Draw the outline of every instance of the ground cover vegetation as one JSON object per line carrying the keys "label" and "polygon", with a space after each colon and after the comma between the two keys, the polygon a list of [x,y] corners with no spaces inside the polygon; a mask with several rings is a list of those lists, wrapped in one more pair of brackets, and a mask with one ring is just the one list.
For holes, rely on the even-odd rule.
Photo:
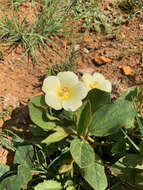
{"label": "ground cover vegetation", "polygon": [[[138,86],[133,86],[129,88],[118,97],[112,97],[112,83],[99,73],[79,75],[76,60],[78,48],[74,46],[74,40],[78,39],[78,32],[102,33],[102,35],[109,35],[120,40],[119,31],[120,27],[127,22],[128,19],[133,19],[137,13],[142,11],[143,5],[141,0],[133,0],[113,1],[112,5],[121,8],[116,11],[110,6],[104,10],[100,9],[101,1],[89,0],[72,0],[74,1],[42,0],[36,1],[12,0],[2,4],[0,16],[0,39],[2,44],[8,43],[13,49],[20,44],[24,50],[23,56],[28,56],[36,65],[39,55],[44,56],[45,52],[48,54],[57,54],[64,57],[64,61],[59,64],[55,63],[49,66],[42,82],[42,94],[34,96],[29,99],[28,108],[28,117],[26,117],[28,131],[25,135],[21,135],[17,129],[15,124],[7,125],[2,129],[0,138],[1,146],[9,150],[12,156],[12,160],[10,164],[4,164],[0,163],[0,190],[83,190],[143,190],[143,94],[142,89]],[[56,42],[61,39],[68,39],[68,43],[73,43],[73,47],[69,53],[66,48],[64,56],[60,49]],[[31,2],[32,19],[27,16],[23,18],[20,13],[22,7]],[[12,113],[12,106],[0,113],[0,117],[4,122],[6,116]],[[120,14],[123,10],[127,16]],[[18,116],[19,109],[16,115]]]}

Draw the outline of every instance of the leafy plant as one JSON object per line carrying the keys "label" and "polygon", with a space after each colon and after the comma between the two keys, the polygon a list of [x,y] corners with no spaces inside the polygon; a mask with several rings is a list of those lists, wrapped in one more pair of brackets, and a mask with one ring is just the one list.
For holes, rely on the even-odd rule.
{"label": "leafy plant", "polygon": [[108,6],[106,9],[106,11],[98,7],[99,3],[99,1],[89,1],[79,0],[81,1],[77,1],[75,7],[74,5],[72,13],[74,18],[79,19],[80,19],[81,28],[85,28],[84,29],[88,28],[90,31],[95,32],[111,33],[114,32],[114,26],[119,26],[125,22],[125,20],[118,11],[115,12],[112,8]]}
{"label": "leafy plant", "polygon": [[0,20],[0,39],[5,43],[9,43],[15,46],[18,44],[21,44],[25,52],[25,54],[31,55],[33,60],[35,61],[37,57],[36,52],[37,49],[42,55],[42,50],[44,50],[53,51],[51,47],[50,46],[54,47],[54,48],[58,49],[55,42],[51,39],[51,36],[55,36],[55,37],[68,34],[68,32],[64,32],[65,28],[71,28],[68,24],[67,19],[68,21],[68,15],[69,11],[73,5],[73,3],[63,1],[59,1],[55,0],[53,1],[45,1],[41,2],[41,8],[39,7],[40,10],[35,11],[36,9],[34,5],[33,8],[33,20],[30,24],[26,17],[22,19],[17,16],[20,14],[18,14],[20,10],[15,11],[13,10],[11,19],[8,17],[3,10],[1,10],[1,14],[2,16]]}
{"label": "leafy plant", "polygon": [[[142,93],[139,87],[134,86],[130,88],[121,95],[119,99],[112,101],[110,98],[110,93],[99,89],[94,88],[88,92],[88,94],[84,100],[82,106],[75,111],[56,110],[50,107],[46,104],[44,95],[39,95],[32,98],[29,103],[29,112],[32,122],[29,128],[33,136],[30,140],[25,140],[20,137],[14,132],[8,131],[12,138],[12,146],[8,148],[15,153],[12,169],[7,165],[1,164],[0,189],[13,190],[13,189],[18,190],[22,189],[27,190],[44,190],[48,188],[50,190],[60,190],[64,189],[69,190],[84,189],[89,190],[93,189],[104,190],[124,189],[125,188],[132,190],[139,190],[143,188],[142,180],[143,158],[142,139],[143,129],[142,120],[143,122],[142,107]],[[7,146],[4,142],[3,140],[3,145]]]}

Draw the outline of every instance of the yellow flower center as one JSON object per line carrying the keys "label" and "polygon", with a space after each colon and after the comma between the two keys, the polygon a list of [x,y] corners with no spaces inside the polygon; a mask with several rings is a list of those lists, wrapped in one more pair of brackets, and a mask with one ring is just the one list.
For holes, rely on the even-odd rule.
{"label": "yellow flower center", "polygon": [[57,92],[58,96],[61,100],[65,100],[69,98],[71,95],[71,90],[67,87],[65,86],[59,89],[58,90]]}
{"label": "yellow flower center", "polygon": [[98,88],[100,88],[100,85],[96,82],[94,81],[89,84],[89,89]]}

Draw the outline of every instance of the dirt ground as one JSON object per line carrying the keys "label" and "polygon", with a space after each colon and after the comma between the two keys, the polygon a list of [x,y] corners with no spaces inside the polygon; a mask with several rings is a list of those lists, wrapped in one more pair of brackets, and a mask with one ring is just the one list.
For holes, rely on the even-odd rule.
{"label": "dirt ground", "polygon": [[[143,88],[143,51],[142,53],[143,45],[143,13],[139,13],[132,19],[128,19],[128,21],[120,27],[119,34],[116,38],[111,35],[104,35],[100,33],[96,33],[96,34],[85,31],[80,33],[80,40],[75,40],[74,46],[78,51],[78,55],[76,61],[78,64],[78,72],[81,74],[88,72],[92,73],[96,71],[102,73],[105,77],[111,81],[113,88],[113,97],[116,97],[129,87],[134,85],[138,85]],[[3,56],[0,60],[0,111],[1,113],[11,105],[15,108],[18,108],[22,105],[27,105],[28,99],[33,96],[41,92],[42,81],[44,75],[48,70],[48,66],[55,62],[55,63],[59,63],[64,59],[58,55],[54,56],[47,53],[44,59],[44,63],[42,64],[40,59],[36,62],[40,64],[33,64],[27,57],[22,57],[23,53],[23,50],[21,46],[18,46],[14,48],[9,48],[9,45],[1,45],[0,49],[3,55]],[[65,49],[65,44],[67,45],[67,49],[70,49],[71,44],[64,40],[62,39],[57,41],[60,48],[64,53]],[[1,119],[0,126],[5,125]],[[105,9],[105,4],[103,3],[102,8]]]}

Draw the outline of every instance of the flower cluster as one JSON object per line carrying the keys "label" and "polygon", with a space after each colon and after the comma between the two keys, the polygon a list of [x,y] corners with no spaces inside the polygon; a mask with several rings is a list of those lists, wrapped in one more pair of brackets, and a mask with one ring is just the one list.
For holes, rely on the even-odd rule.
{"label": "flower cluster", "polygon": [[94,73],[93,76],[89,74],[84,74],[82,78],[82,80],[79,80],[78,76],[74,73],[70,71],[64,71],[66,72],[61,72],[56,76],[49,76],[44,80],[43,84],[42,89],[45,93],[45,100],[46,104],[50,106],[56,110],[59,110],[63,108],[68,111],[74,111],[78,109],[82,104],[82,100],[87,96],[89,90],[96,88],[109,92],[111,92],[111,84],[107,79],[106,81],[103,75],[98,73]]}

